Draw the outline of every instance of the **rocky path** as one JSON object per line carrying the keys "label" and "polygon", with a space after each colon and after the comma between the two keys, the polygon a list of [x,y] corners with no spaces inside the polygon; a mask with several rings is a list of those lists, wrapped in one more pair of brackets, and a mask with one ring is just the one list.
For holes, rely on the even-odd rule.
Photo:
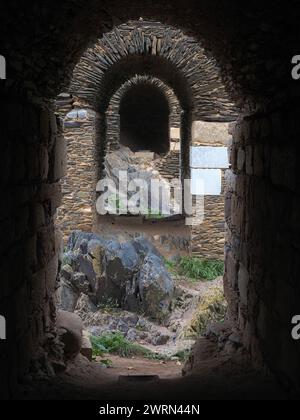
{"label": "rocky path", "polygon": [[73,312],[80,317],[83,322],[86,336],[100,338],[104,335],[116,333],[122,334],[124,339],[133,344],[139,344],[161,358],[181,360],[190,352],[199,334],[198,328],[199,306],[203,305],[204,318],[200,323],[202,328],[209,320],[210,312],[214,310],[214,293],[223,297],[222,278],[209,282],[194,281],[172,274],[167,268],[164,259],[154,246],[142,237],[131,241],[119,242],[116,238],[110,239],[82,232],[74,232],[70,238],[67,250],[64,255],[60,278],[60,287],[58,291],[58,299],[60,308],[67,312]]}

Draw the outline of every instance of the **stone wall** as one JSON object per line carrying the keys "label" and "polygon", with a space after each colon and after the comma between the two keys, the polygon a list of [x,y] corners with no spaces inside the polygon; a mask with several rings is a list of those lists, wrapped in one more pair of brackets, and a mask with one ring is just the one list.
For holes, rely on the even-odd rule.
{"label": "stone wall", "polygon": [[[90,110],[75,110],[68,114],[64,126],[64,133],[67,145],[67,175],[62,181],[63,201],[58,213],[57,223],[64,235],[65,242],[73,230],[79,229],[90,232],[95,226],[95,207],[94,203],[96,180],[96,169],[104,160],[104,156],[100,158],[95,150],[95,143],[101,143],[101,139],[94,138],[101,135],[96,130],[95,118],[96,114]],[[224,193],[225,181],[223,176],[223,190],[221,196],[205,196],[205,215],[204,222],[197,226],[193,226],[191,230],[191,238],[190,251],[193,256],[215,259],[224,259],[225,231],[224,204]],[[228,124],[215,123],[193,122],[193,146],[229,145]],[[180,176],[181,158],[180,151],[172,150],[165,156],[154,160],[155,167],[164,178],[171,180]],[[172,129],[173,145],[180,147],[177,130]],[[143,230],[139,222],[138,229]],[[114,130],[114,139],[117,134]],[[116,113],[111,113],[112,117]]]}
{"label": "stone wall", "polygon": [[5,399],[15,388],[17,382],[27,371],[30,361],[35,370],[46,367],[45,350],[49,357],[59,359],[59,354],[53,354],[56,335],[55,330],[55,306],[54,295],[58,266],[58,256],[61,245],[61,235],[54,227],[54,219],[57,207],[61,204],[61,189],[59,181],[64,174],[65,145],[60,121],[51,110],[40,106],[7,99],[5,108],[1,113],[2,151],[3,161],[1,167],[1,195],[2,203],[0,215],[0,226],[2,237],[0,249],[1,290],[0,295],[0,314],[5,317],[7,324],[7,341],[0,341],[0,397]]}
{"label": "stone wall", "polygon": [[71,232],[78,229],[89,232],[92,230],[92,225],[94,204],[93,201],[96,186],[95,179],[96,164],[95,163],[95,124],[96,114],[90,110],[73,110],[66,118],[64,124],[64,132],[67,148],[67,172],[66,176],[62,181],[63,202],[58,212],[57,224],[62,231],[66,240]]}
{"label": "stone wall", "polygon": [[296,386],[299,380],[300,364],[299,360],[300,342],[293,341],[291,337],[291,319],[299,310],[299,173],[299,160],[295,150],[299,136],[299,127],[296,123],[299,116],[300,108],[296,106],[286,108],[283,112],[273,108],[268,112],[262,111],[248,117],[240,119],[234,132],[234,141],[231,152],[232,171],[227,174],[228,186],[226,197],[226,220],[228,228],[226,242],[226,265],[225,288],[232,319],[236,320],[244,334],[244,343],[257,365],[261,365],[267,357],[269,367],[294,394],[299,390]]}
{"label": "stone wall", "polygon": [[[193,226],[191,230],[191,251],[193,255],[201,258],[216,259],[224,260],[225,232],[225,189],[226,185],[225,170],[222,170],[222,191],[220,196],[204,196],[204,221],[197,226]],[[223,123],[209,123],[201,121],[194,121],[192,128],[192,146],[196,147],[200,146],[229,147],[231,143],[231,136],[229,133],[229,124]]]}
{"label": "stone wall", "polygon": [[209,121],[233,121],[237,114],[237,109],[231,100],[223,85],[219,67],[213,58],[206,55],[204,48],[191,37],[185,35],[182,31],[158,22],[140,19],[139,21],[131,21],[116,27],[85,52],[74,71],[70,91],[75,96],[88,106],[106,113],[111,98],[120,87],[137,75],[152,76],[164,82],[176,95],[182,108],[187,111],[193,108],[197,119],[201,119]]}

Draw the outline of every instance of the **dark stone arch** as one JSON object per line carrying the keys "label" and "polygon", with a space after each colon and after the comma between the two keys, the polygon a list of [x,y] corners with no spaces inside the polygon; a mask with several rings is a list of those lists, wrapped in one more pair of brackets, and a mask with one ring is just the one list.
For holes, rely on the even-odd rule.
{"label": "dark stone arch", "polygon": [[[262,98],[264,104],[274,100],[274,86],[282,80],[280,90],[282,95],[287,86],[291,86],[290,73],[290,57],[296,53],[298,44],[297,2],[282,5],[281,1],[273,3],[271,9],[258,0],[245,4],[235,1],[229,3],[225,0],[204,0],[200,1],[188,0],[184,2],[180,0],[153,1],[147,0],[141,4],[140,0],[115,0],[105,3],[94,0],[65,0],[63,4],[58,1],[44,1],[42,5],[38,0],[33,0],[30,4],[21,4],[16,1],[11,1],[1,15],[0,36],[3,54],[7,60],[10,77],[6,89],[13,89],[16,95],[29,94],[34,101],[40,98],[53,99],[63,90],[67,90],[72,77],[72,71],[88,47],[93,45],[105,33],[111,31],[114,26],[142,17],[146,20],[160,22],[180,29],[202,43],[207,55],[217,60],[226,88],[241,105]],[[25,21],[28,29],[24,37],[23,26],[19,23]],[[25,58],[33,64],[24,68]],[[41,61],[41,50],[45,54]]]}
{"label": "dark stone arch", "polygon": [[220,71],[214,60],[206,55],[204,49],[193,38],[186,36],[180,31],[157,22],[132,21],[116,28],[101,39],[92,47],[87,50],[75,68],[70,88],[70,92],[81,101],[96,110],[101,111],[106,108],[109,100],[115,90],[136,74],[150,75],[161,80],[172,88],[186,111],[194,109],[197,118],[205,120],[222,121],[232,121],[236,118],[237,110],[227,94],[220,76]]}
{"label": "dark stone arch", "polygon": [[76,70],[70,89],[71,94],[76,100],[85,104],[101,113],[106,111],[111,98],[119,88],[136,75],[149,76],[156,78],[172,88],[179,100],[182,108],[189,110],[193,108],[192,94],[186,81],[182,73],[177,70],[168,60],[157,56],[130,55],[123,58],[111,66],[107,72],[101,78],[101,73],[98,77],[101,84],[92,86],[92,82],[90,81],[90,77],[93,79],[97,72],[89,75],[86,70],[80,69],[83,80],[79,81],[76,77]]}

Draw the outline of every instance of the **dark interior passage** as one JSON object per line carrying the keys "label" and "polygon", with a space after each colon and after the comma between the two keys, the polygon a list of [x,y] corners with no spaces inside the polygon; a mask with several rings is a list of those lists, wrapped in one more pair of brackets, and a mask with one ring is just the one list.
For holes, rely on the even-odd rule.
{"label": "dark interior passage", "polygon": [[141,84],[130,89],[122,99],[120,109],[121,126],[120,141],[123,145],[129,147],[133,152],[149,150],[159,154],[168,153],[170,140],[169,135],[169,105],[165,96],[160,90],[153,86],[146,84]]}

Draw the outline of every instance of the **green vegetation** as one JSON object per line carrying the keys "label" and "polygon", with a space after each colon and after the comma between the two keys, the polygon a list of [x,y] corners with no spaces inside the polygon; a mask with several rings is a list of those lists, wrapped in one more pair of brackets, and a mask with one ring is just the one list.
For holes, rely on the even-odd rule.
{"label": "green vegetation", "polygon": [[189,360],[191,354],[191,350],[181,350],[183,351],[179,351],[177,354],[176,353],[174,357],[177,357],[178,358],[180,362],[185,363]]}
{"label": "green vegetation", "polygon": [[165,258],[164,260],[166,268],[168,269],[168,271],[174,274],[177,274],[178,264],[173,261],[169,260]]}
{"label": "green vegetation", "polygon": [[101,360],[101,363],[104,367],[111,368],[113,367],[113,363],[112,361],[108,359],[103,359],[105,360]]}
{"label": "green vegetation", "polygon": [[223,275],[224,273],[224,264],[222,261],[212,260],[206,260],[194,257],[183,257],[180,262],[179,267],[179,272],[183,275],[185,275],[190,278],[195,280],[200,279],[209,280],[213,280]]}
{"label": "green vegetation", "polygon": [[145,348],[140,345],[129,342],[121,333],[108,333],[98,337],[91,337],[91,341],[93,349],[93,355],[102,357],[106,354],[114,354],[124,358],[136,356],[150,357],[151,353],[148,349]]}
{"label": "green vegetation", "polygon": [[202,259],[195,257],[183,257],[177,265],[176,263],[165,259],[166,268],[173,274],[181,275],[194,280],[206,280],[210,281],[216,279],[224,274],[224,262],[217,260],[208,260]]}
{"label": "green vegetation", "polygon": [[[107,354],[112,354],[117,355],[123,358],[128,358],[136,356],[144,357],[145,359],[161,361],[167,361],[172,359],[170,357],[158,354],[151,351],[141,345],[129,342],[121,333],[106,333],[99,337],[91,336],[90,339],[92,344],[93,350],[93,357],[103,357]],[[183,361],[187,360],[186,359],[186,352],[180,352],[180,354],[174,356]],[[100,363],[102,363],[109,367],[111,366],[111,360],[104,360]]]}
{"label": "green vegetation", "polygon": [[148,210],[148,216],[147,214],[146,219],[163,219],[166,217],[159,211]]}
{"label": "green vegetation", "polygon": [[93,357],[103,357],[107,352],[107,350],[102,344],[98,337],[92,336],[90,336],[90,340],[92,345],[93,353]]}

